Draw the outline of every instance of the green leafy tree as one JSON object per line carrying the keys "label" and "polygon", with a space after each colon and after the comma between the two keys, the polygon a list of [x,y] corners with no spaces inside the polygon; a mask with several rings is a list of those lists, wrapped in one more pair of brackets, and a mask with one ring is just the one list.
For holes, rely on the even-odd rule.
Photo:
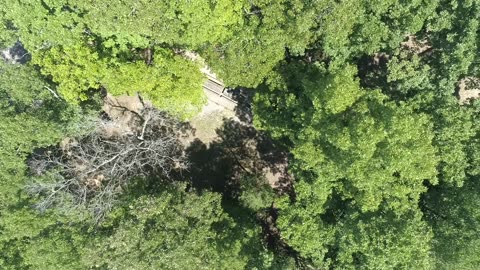
{"label": "green leafy tree", "polygon": [[157,0],[153,1],[127,1],[111,3],[79,1],[74,1],[79,10],[86,12],[83,18],[86,25],[95,33],[105,38],[112,38],[117,45],[126,49],[126,45],[137,47],[146,47],[153,43],[158,44],[165,43],[171,46],[187,47],[193,49],[208,42],[216,43],[223,42],[232,37],[231,28],[242,24],[241,2],[229,0],[215,1],[181,1],[173,2]]}
{"label": "green leafy tree", "polygon": [[[46,231],[54,228],[61,218],[52,216],[39,217],[31,208],[31,203],[22,191],[27,178],[25,162],[28,156],[35,148],[44,147],[57,143],[62,137],[88,131],[91,115],[96,113],[96,106],[85,104],[83,109],[77,106],[71,106],[56,96],[53,86],[44,81],[38,72],[29,65],[10,65],[0,61],[0,68],[0,136],[0,179],[3,183],[3,187],[0,193],[0,247],[1,251],[0,262],[1,269],[56,269],[66,267],[72,269],[77,266],[76,261],[66,236],[59,235],[58,231],[54,232],[48,237]],[[46,255],[43,251],[54,252]]]}
{"label": "green leafy tree", "polygon": [[316,27],[316,13],[322,4],[316,1],[286,1],[257,0],[243,2],[243,17],[244,23],[232,29],[233,38],[226,42],[206,44],[200,51],[214,71],[230,86],[257,87],[281,60],[285,58],[287,48],[293,55],[301,55],[310,43],[314,41],[315,36],[312,29]]}
{"label": "green leafy tree", "polygon": [[[390,239],[392,245],[398,245],[414,231],[418,242],[425,226],[420,224],[404,224],[388,220],[381,213],[390,213],[392,220],[404,215],[414,215],[419,223],[421,215],[415,210],[421,194],[427,190],[423,185],[424,180],[436,185],[437,166],[438,160],[432,142],[434,136],[431,123],[426,115],[415,113],[406,106],[393,103],[377,90],[366,91],[360,88],[359,83],[354,77],[357,70],[348,66],[341,71],[330,72],[321,67],[315,68],[304,67],[300,64],[280,71],[282,75],[270,84],[276,88],[265,89],[257,94],[255,101],[256,125],[268,130],[291,147],[294,158],[292,170],[297,178],[294,203],[282,200],[279,204],[280,212],[278,224],[283,238],[304,256],[312,259],[317,267],[322,267],[324,260],[338,247],[337,230],[342,230],[342,224],[352,224],[346,227],[345,233],[359,233],[357,237],[366,237],[386,224],[392,223],[391,232],[402,231],[407,235]],[[362,263],[349,261],[350,255],[337,254],[346,262],[339,262],[342,268],[353,267],[357,263],[366,268],[372,267],[382,268],[399,252],[405,252],[405,262],[398,261],[398,267],[414,265],[419,259],[427,265],[428,244],[421,245],[422,253],[415,257],[417,243],[413,241],[402,243],[407,247],[397,250],[390,245],[381,252],[370,249],[359,241],[358,248],[365,257]],[[333,224],[322,221],[322,215],[327,215],[329,202],[334,190],[342,200],[350,201],[358,211]],[[365,259],[374,256],[376,251],[381,258],[390,258],[383,261]],[[366,218],[365,227],[359,225],[362,218]],[[356,244],[352,242],[344,245],[354,248]]]}
{"label": "green leafy tree", "polygon": [[479,253],[480,237],[478,233],[480,226],[480,188],[478,176],[474,177],[470,177],[461,188],[455,187],[434,187],[426,194],[423,206],[428,222],[432,226],[435,237],[433,243],[436,266],[437,269],[475,269],[480,262]]}
{"label": "green leafy tree", "polygon": [[333,66],[341,68],[345,62],[353,57],[357,57],[362,54],[372,54],[381,50],[391,50],[397,48],[406,35],[412,34],[420,31],[427,21],[434,13],[438,5],[438,0],[424,1],[413,1],[406,3],[397,0],[379,1],[356,1],[346,0],[344,1],[331,1],[322,9],[317,36],[320,38],[317,41],[318,48],[324,51],[329,57],[333,58]]}
{"label": "green leafy tree", "polygon": [[476,114],[474,108],[460,106],[455,98],[445,98],[446,102],[441,103],[439,102],[435,104],[436,107],[432,113],[435,125],[435,138],[434,142],[438,149],[438,153],[441,160],[439,168],[440,173],[439,178],[442,182],[451,185],[461,186],[466,178],[466,172],[471,165],[469,158],[469,151],[474,145],[473,140],[476,133],[476,129],[474,125],[475,121],[474,115]]}
{"label": "green leafy tree", "polygon": [[[56,143],[66,134],[79,133],[88,129],[88,124],[93,108],[82,110],[78,107],[70,106],[60,99],[55,97],[55,93],[32,67],[20,65],[10,65],[0,62],[0,94],[1,98],[0,107],[0,150],[2,154],[0,161],[2,178],[7,184],[1,196],[13,197],[20,186],[14,179],[20,181],[23,177],[25,168],[24,159],[34,148],[47,146]],[[77,123],[83,122],[83,128]]]}
{"label": "green leafy tree", "polygon": [[141,93],[155,105],[183,118],[188,118],[198,113],[205,102],[201,85],[203,77],[197,64],[175,55],[167,49],[156,48],[155,60],[154,64],[149,66],[142,62],[124,62],[117,58],[101,58],[97,52],[86,46],[75,46],[73,47],[55,47],[45,52],[38,58],[34,58],[34,62],[40,66],[44,75],[50,75],[57,84],[59,93],[69,102],[74,104],[89,99],[89,90],[103,87],[112,94],[117,95]]}
{"label": "green leafy tree", "polygon": [[273,135],[286,137],[293,146],[292,152],[295,156],[295,165],[298,169],[310,172],[312,181],[327,182],[334,182],[334,186],[341,187],[344,196],[354,198],[364,211],[374,210],[384,201],[388,202],[394,210],[407,209],[410,201],[415,203],[425,189],[421,183],[426,180],[436,184],[436,168],[437,160],[432,142],[433,136],[431,123],[425,115],[414,113],[406,107],[397,105],[387,101],[385,96],[376,91],[365,92],[353,78],[354,70],[347,67],[343,73],[337,73],[322,75],[315,71],[301,81],[286,86],[291,88],[285,91],[274,89],[259,93],[256,100],[257,124],[273,131]]}
{"label": "green leafy tree", "polygon": [[[34,54],[39,50],[59,45],[70,46],[82,41],[84,37],[85,25],[82,23],[79,15],[75,10],[74,6],[69,6],[67,1],[48,1],[42,3],[26,1],[14,1],[2,0],[0,4],[3,15],[2,19],[4,23],[3,27],[6,27],[11,30],[15,29],[15,34],[31,53]],[[28,9],[28,16],[24,15]]]}
{"label": "green leafy tree", "polygon": [[[422,215],[419,209],[413,208],[406,212],[399,214],[382,206],[378,211],[363,213],[356,205],[355,201],[349,199],[345,200],[335,191],[326,199],[324,203],[320,202],[318,184],[314,188],[299,182],[297,192],[297,200],[293,204],[286,199],[278,203],[280,216],[277,224],[281,230],[281,237],[306,259],[306,265],[316,268],[343,269],[398,269],[409,268],[434,269],[434,264],[431,252],[431,240],[433,236],[430,228],[422,219]],[[307,188],[310,192],[307,197]]]}
{"label": "green leafy tree", "polygon": [[[480,126],[479,101],[460,105],[454,95],[462,79],[480,77],[479,48],[480,1],[422,0],[409,1],[389,0],[359,1],[267,0],[165,1],[155,0],[123,1],[45,0],[40,2],[0,0],[0,44],[2,48],[20,41],[31,55],[32,63],[19,66],[0,63],[0,179],[0,268],[5,269],[229,269],[414,269],[474,269],[479,263],[479,220]],[[255,126],[268,132],[291,153],[289,171],[296,178],[290,197],[275,197],[269,187],[250,174],[240,180],[238,193],[233,197],[208,191],[186,190],[186,185],[144,182],[125,191],[120,204],[97,228],[91,227],[83,215],[58,216],[54,210],[39,215],[29,208],[36,201],[21,190],[29,176],[24,163],[33,150],[58,143],[64,137],[88,132],[91,115],[98,113],[97,93],[103,90],[115,95],[140,93],[160,108],[186,119],[196,114],[204,103],[200,67],[177,53],[184,50],[197,51],[228,86],[258,87],[254,100]],[[269,206],[278,211],[278,219],[271,216],[263,229],[257,223]],[[261,237],[277,240],[268,243],[275,253],[265,247]],[[365,67],[364,59],[373,60]]]}
{"label": "green leafy tree", "polygon": [[[204,103],[204,99],[201,86],[203,78],[197,65],[179,56],[175,56],[171,49],[161,48],[168,44],[173,45],[175,41],[183,40],[192,47],[194,42],[206,42],[205,38],[224,38],[228,33],[217,29],[223,27],[227,28],[232,21],[228,19],[235,14],[235,10],[226,10],[225,2],[220,3],[217,10],[210,12],[209,3],[199,1],[196,5],[184,2],[177,6],[159,1],[159,6],[168,6],[167,14],[174,19],[177,13],[186,12],[177,23],[169,22],[155,12],[163,9],[150,3],[119,3],[107,9],[100,4],[94,4],[83,1],[68,2],[64,1],[50,1],[43,4],[33,4],[27,1],[20,1],[13,3],[4,3],[8,7],[1,12],[6,27],[11,23],[19,38],[32,55],[33,62],[40,67],[44,76],[50,76],[58,86],[59,94],[70,103],[75,104],[88,99],[92,90],[97,90],[101,87],[105,87],[107,91],[118,95],[139,92],[150,98],[155,105],[178,115],[183,118],[188,118],[198,113]],[[144,56],[136,49],[147,49],[154,52],[153,58]],[[214,22],[207,17],[219,19],[209,26],[200,22]],[[31,16],[22,16],[24,9],[32,12]],[[183,27],[187,27],[188,31],[184,36],[177,36],[184,31]],[[117,26],[130,25],[118,32]],[[174,24],[180,28],[164,29]],[[217,30],[218,36],[211,35],[213,29]],[[199,31],[199,25],[205,25],[206,29]],[[199,7],[205,12],[193,12]],[[107,23],[103,20],[110,20],[116,23]],[[201,17],[189,17],[195,14]],[[119,18],[119,24],[113,17]],[[39,33],[33,36],[32,31]],[[110,12],[104,14],[105,9]]]}
{"label": "green leafy tree", "polygon": [[479,41],[478,30],[480,19],[480,2],[477,0],[460,2],[440,1],[442,7],[431,21],[428,28],[432,32],[427,35],[434,50],[431,60],[437,71],[433,74],[435,83],[438,85],[439,94],[448,95],[452,94],[455,90],[454,86],[462,76],[466,76],[471,75],[476,76],[480,75],[477,63],[479,62],[478,47]]}
{"label": "green leafy tree", "polygon": [[335,255],[332,259],[334,268],[341,269],[435,269],[431,254],[431,239],[433,235],[427,224],[422,219],[419,209],[412,209],[412,211],[400,216],[390,211],[381,212],[373,214],[359,214],[357,213],[345,214],[345,222],[339,221],[336,237],[336,242],[333,248]]}
{"label": "green leafy tree", "polygon": [[143,195],[126,203],[125,210],[120,210],[111,222],[107,221],[103,226],[105,233],[96,238],[91,249],[85,255],[84,260],[86,264],[93,268],[116,269],[120,268],[137,269],[184,269],[194,266],[198,269],[245,269],[250,260],[254,258],[250,252],[260,251],[260,261],[267,259],[272,256],[263,248],[258,235],[258,230],[251,226],[237,228],[238,224],[224,212],[220,203],[220,194],[203,191],[201,195],[184,191],[185,185],[161,187],[155,194]]}
{"label": "green leafy tree", "polygon": [[439,57],[433,49],[433,55],[420,55],[402,50],[389,61],[387,79],[388,83],[383,90],[385,94],[403,103],[417,112],[424,113],[430,115],[433,124],[434,136],[433,144],[437,149],[437,155],[440,160],[438,168],[440,181],[447,184],[461,186],[466,176],[466,171],[469,166],[469,150],[474,146],[471,142],[476,132],[474,127],[476,111],[473,105],[459,104],[458,98],[451,95],[455,90],[458,80],[462,77],[458,75],[449,74],[458,77],[450,77],[450,83],[446,84],[444,80],[438,80],[437,77],[447,78],[441,75],[444,71],[442,65],[431,61],[431,58]]}

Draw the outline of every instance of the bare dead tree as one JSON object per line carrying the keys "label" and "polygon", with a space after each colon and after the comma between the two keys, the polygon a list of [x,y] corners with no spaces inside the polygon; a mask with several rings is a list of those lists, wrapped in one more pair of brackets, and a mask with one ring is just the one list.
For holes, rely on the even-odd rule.
{"label": "bare dead tree", "polygon": [[165,113],[152,108],[145,108],[139,113],[132,113],[129,124],[109,119],[102,119],[98,121],[97,129],[86,137],[70,139],[66,142],[53,149],[32,155],[29,161],[30,170],[36,181],[26,186],[27,193],[41,198],[36,208],[42,211],[55,206],[60,206],[69,210],[73,208],[88,209],[98,223],[114,205],[118,197],[134,177],[155,176],[168,179],[172,169],[180,169],[186,167],[186,162],[183,157],[183,149],[178,140],[177,133],[179,123]]}
{"label": "bare dead tree", "polygon": [[150,66],[151,64],[152,66],[153,60],[153,49],[151,48],[146,48],[143,53],[144,54],[145,64]]}

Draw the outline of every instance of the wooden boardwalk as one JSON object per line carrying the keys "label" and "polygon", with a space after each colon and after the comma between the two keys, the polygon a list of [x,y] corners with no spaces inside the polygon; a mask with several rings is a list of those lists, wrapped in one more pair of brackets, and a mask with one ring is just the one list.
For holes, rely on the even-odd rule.
{"label": "wooden boardwalk", "polygon": [[230,110],[234,111],[237,105],[237,101],[233,99],[232,95],[228,91],[223,82],[216,77],[216,76],[205,63],[205,62],[197,53],[190,51],[179,51],[183,56],[193,61],[198,61],[204,65],[201,69],[201,72],[206,75],[207,79],[204,83],[203,87],[205,94],[209,100]]}
{"label": "wooden boardwalk", "polygon": [[224,85],[220,82],[216,80],[212,80],[211,78],[208,78],[204,84],[203,86],[204,90],[212,92],[220,97],[225,99],[236,104],[237,104],[237,100],[236,102],[227,92],[227,90]]}
{"label": "wooden boardwalk", "polygon": [[208,76],[203,86],[204,91],[208,99],[215,103],[233,111],[236,107],[237,103],[228,92],[223,83],[215,77],[210,74],[209,73],[201,71]]}

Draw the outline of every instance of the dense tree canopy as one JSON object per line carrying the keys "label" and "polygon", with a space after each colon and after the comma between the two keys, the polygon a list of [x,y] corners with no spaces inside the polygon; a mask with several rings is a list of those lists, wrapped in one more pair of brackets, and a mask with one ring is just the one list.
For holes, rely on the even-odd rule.
{"label": "dense tree canopy", "polygon": [[[387,97],[377,91],[367,92],[359,87],[359,82],[354,80],[355,69],[348,65],[343,71],[321,75],[315,70],[305,78],[293,77],[295,83],[301,81],[303,85],[284,85],[286,93],[278,89],[268,90],[265,94],[259,92],[256,102],[256,115],[262,125],[272,129],[274,133],[287,138],[295,145],[292,149],[300,169],[309,171],[311,181],[321,183],[322,188],[330,189],[338,187],[347,198],[354,198],[364,211],[376,210],[383,201],[393,209],[409,207],[409,201],[418,201],[419,196],[425,189],[421,183],[426,180],[436,184],[436,163],[435,150],[432,145],[433,134],[431,125],[425,115],[413,113],[408,107],[394,104],[388,101]],[[285,104],[283,100],[286,95],[289,99]],[[272,108],[277,108],[276,113],[271,113]],[[282,123],[278,128],[272,124]],[[306,70],[300,76],[310,72]],[[285,70],[290,74],[295,71]],[[262,120],[264,114],[269,116]]]}
{"label": "dense tree canopy", "polygon": [[[186,1],[0,0],[0,231],[0,269],[477,269],[480,264],[480,67],[480,0],[372,0],[230,0]],[[186,142],[185,133],[196,134],[190,123],[208,101],[202,87],[206,79],[201,70],[205,63],[227,87],[238,89],[238,120],[253,110],[253,124],[225,120],[213,142]],[[136,99],[136,106],[107,103],[122,96]],[[202,56],[198,61],[186,56],[192,53]]]}
{"label": "dense tree canopy", "polygon": [[479,182],[478,177],[469,180],[462,188],[450,187],[445,188],[437,187],[427,194],[423,207],[428,221],[433,228],[435,235],[433,249],[435,256],[436,267],[440,269],[473,269],[480,263],[478,255],[479,253],[478,247],[480,239],[478,232],[478,228],[480,220],[479,207],[480,203],[479,196]]}
{"label": "dense tree canopy", "polygon": [[[137,198],[122,211],[126,211],[111,221],[113,228],[105,224],[104,233],[97,238],[84,258],[86,264],[95,269],[105,267],[109,269],[185,269],[193,265],[199,269],[243,269],[253,267],[268,268],[268,261],[263,265],[256,265],[252,263],[256,256],[272,257],[263,247],[258,236],[259,231],[252,226],[254,222],[243,222],[244,227],[240,229],[235,221],[224,212],[220,204],[221,196],[217,194],[209,192],[198,195],[192,192],[184,192],[185,187],[169,187],[152,195],[143,195]],[[237,234],[235,238],[230,237],[233,233]]]}

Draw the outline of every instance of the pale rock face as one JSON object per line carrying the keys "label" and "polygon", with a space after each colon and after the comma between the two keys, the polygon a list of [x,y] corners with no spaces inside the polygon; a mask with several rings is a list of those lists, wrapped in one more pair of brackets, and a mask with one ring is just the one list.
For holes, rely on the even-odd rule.
{"label": "pale rock face", "polygon": [[459,101],[460,104],[468,104],[471,100],[480,98],[480,79],[475,77],[467,77],[459,81],[459,89],[458,93]]}
{"label": "pale rock face", "polygon": [[20,42],[17,42],[16,44],[9,48],[2,49],[0,52],[1,53],[1,57],[8,63],[15,64],[23,64],[29,61],[31,58],[30,54],[28,53]]}

